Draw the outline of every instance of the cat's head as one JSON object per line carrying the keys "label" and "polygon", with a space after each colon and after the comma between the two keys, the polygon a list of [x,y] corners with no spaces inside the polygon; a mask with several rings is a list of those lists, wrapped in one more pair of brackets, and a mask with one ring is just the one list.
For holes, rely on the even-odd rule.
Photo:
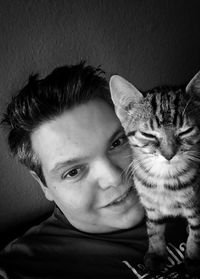
{"label": "cat's head", "polygon": [[165,86],[156,88],[146,92],[141,92],[134,86],[122,77],[115,75],[110,78],[110,87],[111,95],[115,108],[116,113],[123,126],[136,157],[140,156],[152,158],[159,163],[163,162],[171,165],[178,163],[182,160],[186,163],[200,161],[199,140],[200,142],[200,72],[195,75],[186,88],[180,87],[173,87]]}

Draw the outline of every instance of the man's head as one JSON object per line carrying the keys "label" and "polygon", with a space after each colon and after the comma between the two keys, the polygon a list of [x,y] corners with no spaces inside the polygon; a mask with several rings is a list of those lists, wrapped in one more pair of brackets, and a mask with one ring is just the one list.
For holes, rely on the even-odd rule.
{"label": "man's head", "polygon": [[130,148],[122,126],[115,114],[106,80],[101,76],[102,70],[86,66],[82,62],[80,65],[69,67],[58,68],[53,73],[42,80],[37,80],[36,77],[30,79],[29,84],[13,100],[8,109],[5,120],[11,127],[9,142],[11,149],[30,170],[41,186],[47,199],[54,201],[65,215],[72,225],[81,230],[96,233],[113,231],[119,229],[126,229],[138,224],[143,217],[143,211],[133,187],[132,179],[127,179],[126,172],[131,163]]}
{"label": "man's head", "polygon": [[45,122],[50,120],[57,116],[61,115],[65,111],[69,110],[92,99],[101,98],[112,105],[107,83],[103,76],[103,71],[99,68],[94,68],[90,66],[86,66],[84,62],[73,66],[66,66],[57,68],[49,75],[43,79],[38,79],[38,75],[30,76],[28,84],[14,97],[9,105],[2,121],[7,127],[9,129],[8,142],[12,154],[18,158],[18,160],[30,170],[37,174],[41,181],[45,184],[45,180],[42,169],[40,160],[37,156],[32,148],[31,135],[37,128]]}

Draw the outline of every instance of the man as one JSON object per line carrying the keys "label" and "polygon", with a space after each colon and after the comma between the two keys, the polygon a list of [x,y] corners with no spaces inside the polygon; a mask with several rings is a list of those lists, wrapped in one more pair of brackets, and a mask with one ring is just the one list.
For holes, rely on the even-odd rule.
{"label": "man", "polygon": [[30,77],[29,82],[12,101],[9,106],[2,122],[9,128],[8,142],[11,150],[28,169],[33,176],[39,183],[47,199],[55,202],[55,210],[52,216],[41,224],[31,229],[22,237],[7,246],[0,256],[0,266],[7,274],[8,278],[143,278],[140,276],[149,276],[138,265],[142,263],[144,254],[147,248],[147,238],[145,229],[144,212],[138,200],[129,172],[129,166],[131,161],[129,144],[119,121],[114,112],[107,83],[101,70],[81,63],[77,65],[61,67],[54,70],[50,75],[43,79],[39,79],[35,76]]}

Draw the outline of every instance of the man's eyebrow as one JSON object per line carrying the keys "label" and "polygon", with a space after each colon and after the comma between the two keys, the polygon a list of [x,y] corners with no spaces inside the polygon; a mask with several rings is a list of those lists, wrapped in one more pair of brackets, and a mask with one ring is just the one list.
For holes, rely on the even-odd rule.
{"label": "man's eyebrow", "polygon": [[54,174],[60,169],[67,166],[68,167],[73,166],[71,165],[75,165],[88,158],[87,157],[87,156],[83,157],[79,157],[71,159],[65,160],[66,161],[61,161],[55,164],[55,165],[52,169],[51,168],[49,172],[53,174]]}

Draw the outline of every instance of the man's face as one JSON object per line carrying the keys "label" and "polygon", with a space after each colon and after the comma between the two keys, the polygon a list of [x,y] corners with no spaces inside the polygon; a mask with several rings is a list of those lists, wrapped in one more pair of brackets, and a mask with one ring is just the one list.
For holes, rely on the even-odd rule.
{"label": "man's face", "polygon": [[54,200],[71,224],[80,230],[93,233],[100,233],[114,231],[120,229],[126,229],[138,224],[143,217],[144,213],[136,194],[132,187],[133,185],[132,180],[126,181],[125,176],[126,171],[131,161],[131,151],[123,130],[119,121],[111,107],[105,102],[99,99],[96,99],[66,112],[55,119],[42,124],[32,135],[32,140],[33,148],[41,161],[43,171],[48,187],[42,187],[45,192],[46,197],[50,200]]}

